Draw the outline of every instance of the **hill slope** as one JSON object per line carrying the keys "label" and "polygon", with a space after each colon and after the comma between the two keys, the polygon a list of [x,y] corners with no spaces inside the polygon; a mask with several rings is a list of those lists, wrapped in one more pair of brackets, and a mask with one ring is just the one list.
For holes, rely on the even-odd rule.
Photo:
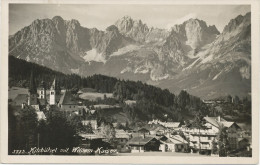
{"label": "hill slope", "polygon": [[[58,81],[59,86],[66,88],[75,92],[80,88],[92,88],[101,93],[113,93],[115,99],[110,103],[115,102],[121,105],[122,110],[119,111],[117,115],[113,112],[115,116],[121,115],[128,116],[131,121],[146,121],[155,118],[163,120],[172,120],[179,121],[184,119],[184,117],[191,115],[199,111],[205,114],[209,113],[206,105],[198,98],[188,94],[186,91],[181,91],[179,95],[175,95],[167,90],[163,90],[160,88],[145,84],[139,81],[138,82],[121,80],[111,77],[100,75],[95,75],[85,78],[83,78],[75,74],[69,75],[54,71],[48,68],[10,56],[9,59],[9,86],[16,86],[27,87],[29,86],[30,74],[32,70],[34,70],[36,82],[38,85],[43,79],[49,88],[55,76]],[[124,101],[129,99],[137,101],[136,106],[130,107],[125,105]],[[109,118],[113,118],[111,114]]]}

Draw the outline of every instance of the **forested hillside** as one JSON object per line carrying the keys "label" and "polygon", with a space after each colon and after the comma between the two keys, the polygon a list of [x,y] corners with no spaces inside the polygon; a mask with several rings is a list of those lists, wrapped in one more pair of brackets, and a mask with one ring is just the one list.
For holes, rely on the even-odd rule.
{"label": "forested hillside", "polygon": [[49,88],[55,76],[59,84],[59,86],[66,89],[76,91],[81,88],[93,88],[102,93],[113,93],[114,96],[118,103],[122,103],[126,100],[136,100],[137,104],[133,107],[123,106],[123,110],[127,113],[129,113],[133,121],[146,120],[150,120],[153,118],[158,118],[164,120],[172,120],[179,121],[183,120],[186,116],[190,116],[199,111],[204,114],[208,114],[208,107],[202,102],[200,98],[191,95],[185,91],[181,91],[178,95],[172,94],[169,90],[160,88],[145,84],[140,81],[136,82],[127,80],[121,80],[111,77],[100,75],[95,75],[87,77],[83,77],[73,74],[68,75],[54,71],[48,68],[16,58],[12,56],[9,56],[9,86],[28,87],[31,71],[34,72],[36,83],[40,85],[40,81],[44,80]]}

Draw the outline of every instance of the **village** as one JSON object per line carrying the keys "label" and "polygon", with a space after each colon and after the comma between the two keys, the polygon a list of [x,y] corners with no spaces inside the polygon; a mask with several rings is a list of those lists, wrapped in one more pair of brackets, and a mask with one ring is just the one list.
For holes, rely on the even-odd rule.
{"label": "village", "polygon": [[[103,129],[108,126],[103,124],[98,124],[97,116],[96,114],[100,109],[107,111],[112,108],[120,108],[120,105],[108,105],[104,104],[90,105],[85,105],[80,97],[90,91],[85,92],[83,88],[75,94],[68,90],[59,88],[57,80],[54,79],[50,89],[46,89],[44,80],[38,86],[31,81],[28,94],[19,94],[8,103],[17,108],[23,109],[29,107],[34,109],[37,114],[38,121],[47,119],[46,113],[49,111],[63,111],[69,116],[73,115],[80,117],[82,126],[90,128],[86,131],[78,131],[77,133],[80,138],[80,143],[78,147],[88,149],[96,149],[101,147],[106,148],[116,149],[116,155],[151,155],[154,153],[159,153],[159,155],[173,155],[177,154],[193,156],[219,156],[219,148],[220,143],[219,139],[221,135],[221,130],[226,129],[230,149],[229,150],[228,156],[237,156],[238,151],[244,151],[248,153],[252,153],[251,132],[241,128],[235,121],[227,121],[220,116],[205,116],[201,119],[202,123],[196,127],[186,122],[172,122],[162,121],[156,118],[137,127],[129,129],[127,121],[113,121],[110,129]],[[135,100],[125,100],[124,104],[128,106],[135,106],[136,102]],[[105,97],[113,97],[108,95],[100,95],[99,100],[101,100]],[[90,153],[85,152],[81,152],[80,155],[87,155]],[[208,102],[204,101],[208,104],[212,104],[212,101]],[[104,134],[104,130],[107,132]]]}

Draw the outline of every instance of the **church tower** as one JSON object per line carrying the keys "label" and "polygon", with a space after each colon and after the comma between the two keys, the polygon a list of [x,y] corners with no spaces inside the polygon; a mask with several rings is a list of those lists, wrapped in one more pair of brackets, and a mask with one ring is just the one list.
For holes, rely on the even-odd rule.
{"label": "church tower", "polygon": [[41,81],[41,83],[39,89],[39,99],[46,99],[46,85],[44,81]]}
{"label": "church tower", "polygon": [[59,94],[58,87],[58,85],[56,81],[56,78],[55,78],[51,86],[50,91],[50,103],[48,104],[53,105],[55,105],[57,102],[57,94]]}
{"label": "church tower", "polygon": [[31,72],[30,82],[29,91],[28,105],[38,105],[38,101],[37,96],[38,96],[37,92],[37,88],[35,82],[33,74],[33,72]]}

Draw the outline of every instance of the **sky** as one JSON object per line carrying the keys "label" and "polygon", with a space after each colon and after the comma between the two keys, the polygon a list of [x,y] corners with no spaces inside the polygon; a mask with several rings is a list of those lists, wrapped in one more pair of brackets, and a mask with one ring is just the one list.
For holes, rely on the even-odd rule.
{"label": "sky", "polygon": [[52,18],[55,16],[61,16],[63,19],[68,20],[74,19],[78,20],[83,27],[91,28],[95,27],[100,30],[105,30],[109,26],[115,23],[119,19],[126,15],[131,17],[134,19],[140,19],[150,27],[169,29],[176,24],[180,24],[191,18],[197,18],[205,21],[209,25],[215,25],[221,33],[224,27],[229,21],[239,15],[245,15],[246,13],[251,11],[250,5],[148,5],[136,4],[138,5],[106,4],[84,4],[79,5],[65,4],[61,5],[51,4],[9,4],[9,34],[12,35],[24,27],[29,25],[36,19]]}

